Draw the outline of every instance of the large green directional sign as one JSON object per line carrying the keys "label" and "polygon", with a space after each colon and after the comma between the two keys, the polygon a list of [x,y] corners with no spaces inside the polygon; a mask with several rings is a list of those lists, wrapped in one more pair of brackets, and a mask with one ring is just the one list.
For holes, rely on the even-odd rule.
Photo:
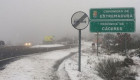
{"label": "large green directional sign", "polygon": [[90,31],[93,32],[134,32],[135,30],[135,12],[134,8],[103,8],[99,9],[90,9]]}

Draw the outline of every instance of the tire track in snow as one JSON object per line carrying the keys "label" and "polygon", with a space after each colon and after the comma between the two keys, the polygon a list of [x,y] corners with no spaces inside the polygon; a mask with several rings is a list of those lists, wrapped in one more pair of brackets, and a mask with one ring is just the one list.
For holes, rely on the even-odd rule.
{"label": "tire track in snow", "polygon": [[[77,53],[78,52],[71,52],[70,54],[63,58],[57,61],[56,62],[53,67],[54,71],[54,75],[55,75],[53,79],[51,80],[60,80],[60,77],[57,73],[59,67],[64,60],[67,59]],[[69,75],[67,73],[64,68],[63,68],[65,75],[65,80],[70,80]]]}

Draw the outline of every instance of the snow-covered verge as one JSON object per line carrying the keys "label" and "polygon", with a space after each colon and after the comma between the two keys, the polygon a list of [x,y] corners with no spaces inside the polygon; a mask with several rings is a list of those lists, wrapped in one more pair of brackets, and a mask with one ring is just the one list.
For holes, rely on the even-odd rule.
{"label": "snow-covered verge", "polygon": [[60,47],[65,45],[59,44],[49,44],[45,45],[35,45],[30,48],[47,48],[56,47]]}
{"label": "snow-covered verge", "polygon": [[140,58],[138,57],[133,57],[131,58],[135,61],[133,62],[137,64],[134,66],[132,66],[132,70],[136,71],[138,73],[138,77],[137,75],[136,80],[140,80]]}
{"label": "snow-covered verge", "polygon": [[57,74],[56,76],[55,74],[56,70],[54,66],[56,63],[58,61],[71,54],[71,52],[76,52],[77,50],[77,48],[72,48],[68,49],[58,50],[55,51],[47,52],[39,54],[38,52],[38,54],[34,54],[26,56],[22,58],[7,65],[6,65],[5,69],[0,71],[0,80],[58,80]]}
{"label": "snow-covered verge", "polygon": [[[98,76],[98,72],[95,69],[96,65],[101,61],[105,59],[111,58],[115,58],[120,60],[124,60],[125,57],[117,54],[109,55],[105,55],[107,54],[100,53],[98,57],[96,54],[96,52],[93,52],[91,48],[91,43],[85,42],[83,43],[85,44],[81,47],[83,47],[82,51],[81,64],[81,72],[78,71],[78,52],[77,55],[72,56],[70,59],[65,60],[59,69],[60,69],[64,68],[63,69],[68,76],[69,76],[70,80],[103,80],[102,78]],[[136,76],[136,80],[140,80],[140,58],[136,57],[134,57],[132,58],[137,65],[131,66],[132,71],[137,72],[138,74],[138,76]],[[66,79],[61,79],[64,80]],[[101,52],[103,52],[102,50]]]}
{"label": "snow-covered verge", "polygon": [[[81,72],[77,71],[78,69],[78,53],[77,53],[78,49],[77,47],[75,48],[66,49],[54,51],[42,53],[40,54],[33,54],[25,57],[21,59],[8,64],[4,70],[0,71],[0,80],[103,80],[102,78],[98,76],[98,72],[95,70],[95,66],[101,61],[105,59],[112,58],[116,58],[120,60],[124,60],[125,57],[118,55],[119,54],[109,55],[103,54],[104,51],[99,51],[101,52],[98,57],[96,54],[96,51],[93,52],[91,46],[91,42],[82,42],[82,54]],[[138,73],[138,77],[137,75],[136,80],[140,80],[140,58],[136,57],[131,58],[133,59],[136,64],[137,65],[135,65],[131,67],[132,70],[137,72]],[[56,69],[55,69],[54,65],[61,60],[67,56],[73,53],[74,51],[76,54],[77,55],[74,55],[68,59],[64,60],[62,64],[60,65],[58,70]]]}

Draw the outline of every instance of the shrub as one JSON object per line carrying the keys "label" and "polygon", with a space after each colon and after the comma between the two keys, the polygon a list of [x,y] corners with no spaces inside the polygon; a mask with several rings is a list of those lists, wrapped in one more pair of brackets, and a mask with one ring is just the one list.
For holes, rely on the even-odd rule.
{"label": "shrub", "polygon": [[105,80],[135,80],[136,73],[131,71],[129,67],[124,67],[123,65],[123,61],[119,61],[118,59],[109,58],[111,59],[108,59],[104,60],[99,63],[98,64],[96,67],[97,72],[98,70],[98,75]]}

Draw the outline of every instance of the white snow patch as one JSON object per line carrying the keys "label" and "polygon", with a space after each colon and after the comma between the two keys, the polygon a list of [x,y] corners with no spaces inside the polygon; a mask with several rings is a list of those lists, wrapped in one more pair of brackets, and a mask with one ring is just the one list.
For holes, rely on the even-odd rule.
{"label": "white snow patch", "polygon": [[95,68],[97,64],[98,63],[104,59],[111,58],[115,58],[120,60],[124,60],[124,57],[121,56],[116,54],[114,55],[109,56],[107,55],[103,55],[103,54],[98,56],[97,57],[95,53],[91,56],[92,55],[87,55],[87,53],[81,53],[83,54],[81,58],[82,59],[81,64],[81,72],[78,71],[78,63],[76,58],[79,56],[76,55],[72,57],[72,58],[65,61],[65,68],[68,73],[69,77],[70,75],[71,80],[104,80],[98,76],[97,73],[98,73],[95,69]]}
{"label": "white snow patch", "polygon": [[35,45],[30,48],[46,48],[57,47],[61,47],[65,45],[59,44],[50,44],[46,45]]}
{"label": "white snow patch", "polygon": [[131,58],[135,61],[133,62],[137,64],[133,67],[133,70],[137,72],[138,73],[138,77],[137,75],[136,80],[140,80],[140,58],[138,57],[133,57]]}
{"label": "white snow patch", "polygon": [[58,60],[63,58],[63,57],[68,55],[72,52],[77,52],[77,48],[73,48],[71,49],[67,49],[59,50],[51,52],[48,53],[50,54],[42,54],[41,58],[42,58],[45,59],[43,58],[48,59],[57,59]]}
{"label": "white snow patch", "polygon": [[[64,64],[65,69],[69,76],[71,80],[103,80],[102,78],[98,76],[98,72],[95,69],[96,65],[101,61],[105,59],[111,58],[115,58],[122,61],[122,59],[123,61],[125,57],[120,55],[116,53],[117,54],[107,55],[103,54],[104,51],[100,51],[103,52],[98,55],[100,56],[97,56],[95,52],[91,52],[90,49],[91,51],[91,41],[90,43],[86,42],[83,42],[82,50],[81,63],[81,72],[78,71],[78,52],[77,55],[72,56],[70,59],[64,61],[66,62],[62,63]],[[140,65],[136,65],[138,66],[133,66],[131,67],[132,71],[135,71],[133,72],[137,71],[139,76],[136,77],[136,80],[140,80]],[[136,57],[133,57],[134,61],[138,64],[140,64],[140,58]]]}
{"label": "white snow patch", "polygon": [[51,80],[56,76],[52,73],[54,73],[54,69],[53,67],[56,62],[61,59],[65,57],[70,54],[71,54],[72,51],[77,51],[77,48],[73,48],[69,49],[66,49],[53,51],[49,52],[34,54],[27,56],[19,60],[13,62],[7,65],[6,64],[6,68],[4,70],[0,71],[0,80]]}

